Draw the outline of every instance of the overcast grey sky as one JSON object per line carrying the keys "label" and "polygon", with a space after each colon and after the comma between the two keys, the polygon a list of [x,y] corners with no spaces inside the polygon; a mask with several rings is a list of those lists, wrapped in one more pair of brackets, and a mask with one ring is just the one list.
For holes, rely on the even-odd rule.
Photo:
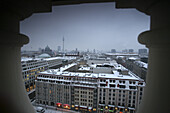
{"label": "overcast grey sky", "polygon": [[48,44],[51,49],[56,50],[58,46],[62,46],[62,39],[64,35],[65,41],[65,49],[70,50],[77,48],[80,50],[88,50],[86,49],[94,50],[92,49],[108,51],[112,49],[117,49],[115,50],[120,51],[123,49],[129,49],[131,48],[136,50],[140,48],[144,48],[146,47],[138,43],[137,38],[140,33],[149,29],[150,17],[140,12],[135,9],[115,9],[115,3],[98,3],[94,4],[71,5],[63,6],[53,6],[52,13],[42,13],[34,14],[30,17],[21,22],[20,28],[20,32],[30,37],[30,43],[22,47],[23,50],[38,50],[38,48],[45,48]]}

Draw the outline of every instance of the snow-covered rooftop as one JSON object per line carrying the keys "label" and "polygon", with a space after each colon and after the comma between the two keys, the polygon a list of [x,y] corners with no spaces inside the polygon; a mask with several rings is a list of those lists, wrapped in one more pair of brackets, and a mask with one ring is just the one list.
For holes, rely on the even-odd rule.
{"label": "snow-covered rooftop", "polygon": [[66,66],[62,67],[59,68],[60,72],[62,72],[78,64],[76,63],[71,63],[73,64],[64,65]]}
{"label": "snow-covered rooftop", "polygon": [[51,71],[52,73],[57,72],[63,72],[72,67],[78,64],[74,63],[71,63],[73,64],[69,64],[64,66],[57,69],[51,69],[44,72],[50,73]]}
{"label": "snow-covered rooftop", "polygon": [[108,66],[113,67],[116,66],[114,65],[118,63],[102,63],[104,64],[93,64],[89,65],[90,67],[95,68],[99,67],[99,66],[103,67]]}
{"label": "snow-covered rooftop", "polygon": [[113,56],[111,55],[120,56],[138,56],[138,54],[133,53],[129,54],[131,53],[106,53],[104,54],[109,55]]}
{"label": "snow-covered rooftop", "polygon": [[41,58],[37,58],[27,57],[21,57],[21,61],[25,61],[26,63],[26,61],[37,60],[43,60]]}
{"label": "snow-covered rooftop", "polygon": [[64,56],[66,57],[54,57],[43,59],[47,61],[52,60],[59,59],[68,60],[72,60],[77,58],[75,57],[70,57]]}
{"label": "snow-covered rooftop", "polygon": [[125,58],[125,56],[117,56],[116,58],[118,59],[119,58]]}
{"label": "snow-covered rooftop", "polygon": [[[112,70],[112,74],[110,73],[91,73],[75,72],[69,72],[66,70],[76,65],[78,64],[76,63],[71,63],[73,64],[69,64],[64,66],[57,69],[50,69],[43,72],[38,73],[41,74],[46,74],[65,76],[73,76],[82,77],[97,78],[108,78],[112,79],[110,78],[121,79],[127,79],[140,80],[140,78],[133,73],[127,70],[126,68],[119,64],[116,63],[110,64],[114,66],[114,69]],[[82,66],[79,70],[90,70],[90,67],[86,67]]]}
{"label": "snow-covered rooftop", "polygon": [[139,80],[141,79],[133,74],[134,73],[129,72],[128,75],[123,75],[121,74],[117,71],[113,71],[113,74],[109,74],[99,73],[100,74],[92,73],[87,73],[73,72],[62,72],[61,70],[55,69],[51,69],[43,72],[40,72],[40,74],[46,74],[65,76],[75,76],[80,77],[95,78],[107,78],[112,79],[110,78],[119,79],[128,79],[135,80]]}
{"label": "snow-covered rooftop", "polygon": [[140,59],[135,57],[130,57],[127,59],[132,60],[134,60],[135,61]]}
{"label": "snow-covered rooftop", "polygon": [[138,66],[143,67],[147,69],[148,65],[148,64],[141,61],[135,61],[135,64],[140,65]]}
{"label": "snow-covered rooftop", "polygon": [[90,67],[81,67],[77,70],[81,70],[82,72],[82,70],[89,71],[90,69]]}
{"label": "snow-covered rooftop", "polygon": [[67,60],[72,60],[77,58],[75,57],[68,57],[64,56],[66,57],[57,57],[43,58],[37,58],[27,57],[23,57],[22,56],[21,61],[25,61],[38,60],[46,60],[46,61],[58,59]]}

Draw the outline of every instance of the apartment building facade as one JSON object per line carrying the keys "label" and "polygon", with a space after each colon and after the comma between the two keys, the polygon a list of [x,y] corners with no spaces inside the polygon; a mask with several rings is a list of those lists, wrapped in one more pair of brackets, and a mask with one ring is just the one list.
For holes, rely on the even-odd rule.
{"label": "apartment building facade", "polygon": [[113,113],[111,112],[120,113],[122,112],[127,113],[133,113],[137,110],[142,98],[142,96],[144,89],[145,83],[143,79],[141,79],[134,74],[130,72],[129,72],[124,68],[122,67],[121,69],[115,70],[114,69],[113,74],[107,74],[101,73],[97,74],[93,73],[86,73],[68,72],[64,72],[56,70],[50,70],[43,72],[39,73],[39,74],[36,81],[36,99],[37,103],[42,104],[53,106],[66,108],[64,105],[68,105],[66,107],[73,110],[81,111],[82,113],[86,113],[90,112],[95,113]]}
{"label": "apartment building facade", "polygon": [[137,110],[142,98],[143,93],[144,89],[145,83],[143,80],[139,79],[135,79],[131,78],[132,79],[127,79],[125,76],[123,79],[107,78],[100,78],[99,83],[98,92],[98,113],[112,112],[117,113],[135,113],[136,109]]}
{"label": "apartment building facade", "polygon": [[27,91],[28,92],[34,89],[35,87],[35,78],[36,78],[38,73],[44,71],[48,69],[48,63],[44,60],[39,59],[27,58],[22,58],[21,60],[22,72],[23,80],[25,84],[25,87]]}

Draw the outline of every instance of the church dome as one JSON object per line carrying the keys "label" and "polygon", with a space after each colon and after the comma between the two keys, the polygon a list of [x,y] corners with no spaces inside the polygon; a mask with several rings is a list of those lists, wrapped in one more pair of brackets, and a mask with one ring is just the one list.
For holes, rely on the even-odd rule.
{"label": "church dome", "polygon": [[51,51],[51,50],[48,45],[45,47],[45,51]]}

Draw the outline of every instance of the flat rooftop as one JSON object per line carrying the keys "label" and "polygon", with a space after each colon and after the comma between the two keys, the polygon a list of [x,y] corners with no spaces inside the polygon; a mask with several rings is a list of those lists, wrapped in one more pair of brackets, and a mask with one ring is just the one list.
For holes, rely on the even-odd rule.
{"label": "flat rooftop", "polygon": [[113,74],[109,74],[101,73],[98,74],[94,73],[87,73],[73,72],[69,72],[65,71],[63,72],[57,69],[49,69],[49,70],[42,72],[38,73],[41,74],[49,75],[64,76],[79,77],[95,78],[99,78],[114,79],[122,79],[137,80],[143,80],[141,79],[134,74],[130,72],[128,72],[128,75],[125,75],[121,74],[117,71],[113,71]]}
{"label": "flat rooftop", "polygon": [[64,56],[66,57],[58,57],[44,58],[40,58],[26,57],[21,57],[21,61],[25,62],[23,61],[27,62],[25,61],[38,60],[36,61],[42,60],[46,60],[46,61],[58,59],[69,60],[76,59],[76,57],[72,57],[68,56],[70,57]]}
{"label": "flat rooftop", "polygon": [[115,56],[138,56],[138,54],[134,53],[105,53],[106,55]]}
{"label": "flat rooftop", "polygon": [[48,61],[51,60],[61,59],[66,60],[72,60],[77,58],[75,57],[68,56],[70,57],[65,56],[63,57],[57,57],[45,58],[44,60]]}

